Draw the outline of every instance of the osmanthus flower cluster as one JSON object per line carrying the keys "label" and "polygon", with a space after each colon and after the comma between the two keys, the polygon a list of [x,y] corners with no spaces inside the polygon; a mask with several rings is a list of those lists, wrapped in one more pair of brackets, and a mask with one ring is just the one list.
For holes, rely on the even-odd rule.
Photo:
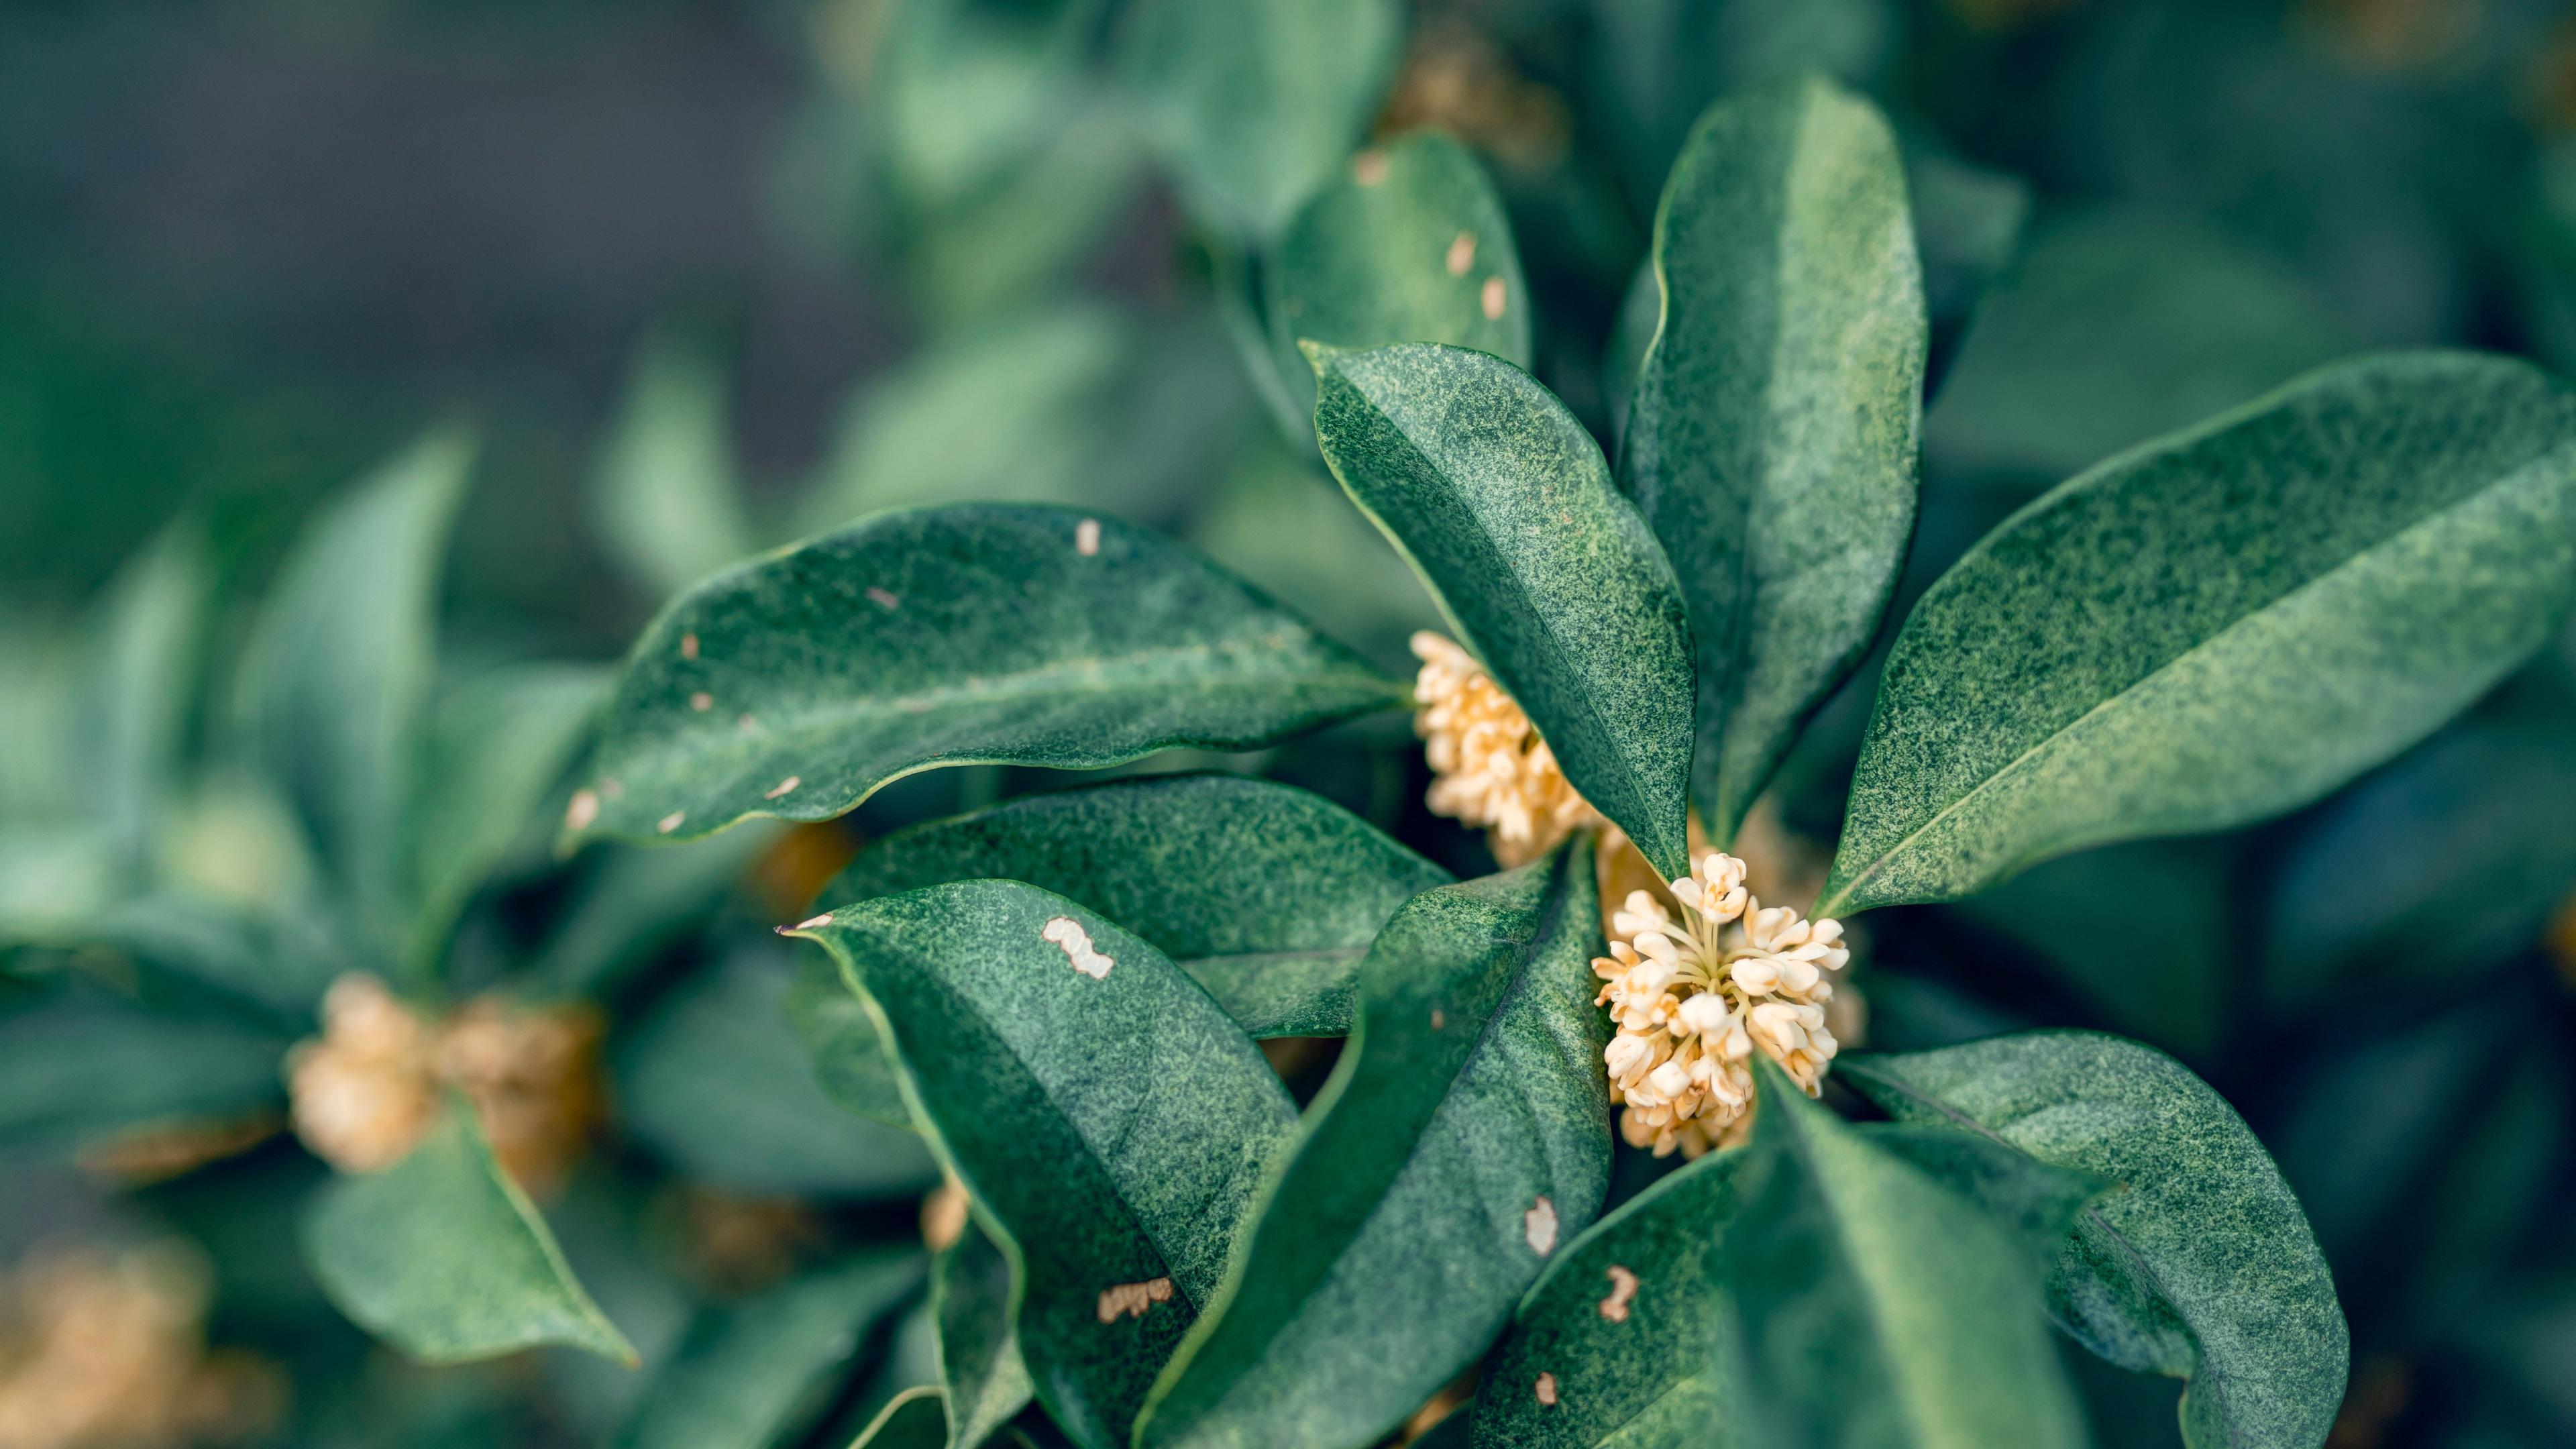
{"label": "osmanthus flower cluster", "polygon": [[1508,869],[1539,858],[1578,829],[1604,824],[1603,818],[1576,792],[1528,715],[1465,648],[1436,633],[1420,630],[1409,643],[1422,663],[1417,675],[1415,728],[1435,776],[1426,801],[1433,812],[1486,828],[1496,860]]}
{"label": "osmanthus flower cluster", "polygon": [[212,1270],[191,1246],[172,1240],[112,1250],[93,1246],[41,1248],[0,1277],[0,1444],[13,1449],[171,1449],[190,1444],[250,1442],[266,1435],[282,1414],[287,1383],[274,1364],[237,1350],[209,1350],[203,1329],[212,1294]]}
{"label": "osmanthus flower cluster", "polygon": [[1757,1047],[1813,1097],[1839,1047],[1825,1013],[1835,989],[1827,976],[1849,962],[1838,921],[1806,919],[1792,907],[1765,908],[1744,888],[1745,862],[1712,851],[1684,878],[1670,882],[1679,920],[1646,890],[1633,891],[1612,917],[1611,954],[1592,963],[1604,983],[1595,1001],[1608,1005],[1618,1032],[1604,1051],[1613,1102],[1621,1105],[1620,1130],[1627,1143],[1665,1157],[1678,1148],[1689,1158],[1741,1139],[1752,1109],[1754,1082],[1748,1061]]}
{"label": "osmanthus flower cluster", "polygon": [[460,1090],[472,1104],[500,1162],[522,1185],[543,1194],[560,1180],[601,1113],[595,1061],[601,1028],[595,1015],[583,1008],[536,1009],[485,996],[471,999],[440,1020],[424,1016],[371,975],[351,972],[335,981],[322,1002],[323,1034],[295,1047],[286,1065],[295,1130],[309,1149],[344,1172],[382,1171],[405,1158],[435,1126],[446,1090]]}

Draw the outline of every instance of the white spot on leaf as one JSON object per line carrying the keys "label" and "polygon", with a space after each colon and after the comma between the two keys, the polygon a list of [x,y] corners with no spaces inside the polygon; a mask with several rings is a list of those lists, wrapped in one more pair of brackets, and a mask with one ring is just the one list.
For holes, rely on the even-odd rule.
{"label": "white spot on leaf", "polygon": [[1352,160],[1352,174],[1358,185],[1365,187],[1372,187],[1382,182],[1388,173],[1388,160],[1382,152],[1373,149],[1359,152]]}
{"label": "white spot on leaf", "polygon": [[1447,249],[1445,261],[1448,272],[1454,276],[1464,276],[1472,266],[1476,249],[1476,238],[1471,231],[1460,231]]}
{"label": "white spot on leaf", "polygon": [[764,799],[776,800],[797,789],[801,783],[801,777],[792,775],[782,780],[775,786],[764,793]]}
{"label": "white spot on leaf", "polygon": [[1559,1219],[1551,1200],[1544,1194],[1536,1198],[1534,1205],[1524,1215],[1524,1235],[1529,1247],[1542,1257],[1551,1252],[1557,1241],[1559,1229]]}
{"label": "white spot on leaf", "polygon": [[1538,1403],[1546,1407],[1554,1407],[1558,1402],[1558,1387],[1554,1374],[1542,1371],[1537,1377],[1535,1384],[1535,1396]]}
{"label": "white spot on leaf", "polygon": [[829,912],[811,917],[798,923],[794,929],[802,931],[815,929],[831,923],[832,918]]}
{"label": "white spot on leaf", "polygon": [[1630,1305],[1639,1287],[1639,1279],[1633,1272],[1622,1266],[1613,1265],[1607,1269],[1607,1275],[1612,1283],[1612,1292],[1598,1304],[1599,1313],[1604,1319],[1614,1323],[1624,1323],[1629,1316]]}
{"label": "white spot on leaf", "polygon": [[577,832],[586,829],[596,820],[600,806],[599,795],[591,790],[585,789],[576,792],[569,801],[565,818],[566,829]]}
{"label": "white spot on leaf", "polygon": [[868,599],[882,608],[891,611],[899,607],[900,601],[896,595],[880,587],[872,585],[866,588],[865,594]]}
{"label": "white spot on leaf", "polygon": [[1442,1008],[1436,1006],[1431,1009],[1430,1016],[1430,1027],[1435,1032],[1443,1030],[1445,1026],[1445,1014]]}
{"label": "white spot on leaf", "polygon": [[700,657],[700,643],[697,635],[692,632],[682,634],[679,651],[684,659],[694,660]]}
{"label": "white spot on leaf", "polygon": [[685,820],[685,811],[675,811],[660,820],[657,824],[658,833],[668,834],[677,830]]}
{"label": "white spot on leaf", "polygon": [[1483,313],[1489,320],[1500,320],[1504,315],[1507,299],[1507,289],[1503,277],[1497,275],[1486,278],[1481,291],[1481,305]]}
{"label": "white spot on leaf", "polygon": [[713,703],[712,694],[703,691],[693,693],[690,699],[690,706],[693,711],[700,712],[705,712],[711,709]]}
{"label": "white spot on leaf", "polygon": [[1078,523],[1075,535],[1077,552],[1085,557],[1096,556],[1100,546],[1101,530],[1099,522],[1095,519],[1085,518]]}
{"label": "white spot on leaf", "polygon": [[1168,1275],[1141,1282],[1115,1285],[1100,1293],[1096,1310],[1099,1321],[1104,1325],[1113,1323],[1122,1317],[1143,1317],[1154,1304],[1169,1301],[1173,1293],[1173,1284]]}
{"label": "white spot on leaf", "polygon": [[1096,981],[1105,979],[1114,965],[1114,959],[1099,953],[1094,949],[1086,930],[1072,918],[1059,916],[1048,921],[1041,933],[1043,938],[1058,945],[1065,953],[1074,969]]}

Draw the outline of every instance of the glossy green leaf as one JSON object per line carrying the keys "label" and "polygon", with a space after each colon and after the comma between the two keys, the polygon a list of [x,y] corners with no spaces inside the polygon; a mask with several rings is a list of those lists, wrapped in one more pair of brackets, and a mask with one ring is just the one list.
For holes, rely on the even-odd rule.
{"label": "glossy green leaf", "polygon": [[1405,905],[1380,934],[1360,972],[1360,1004],[1351,1039],[1303,1122],[1295,1151],[1264,1198],[1246,1254],[1163,1372],[1136,1432],[1139,1446],[1337,1446],[1370,1443],[1392,1429],[1482,1353],[1561,1241],[1597,1215],[1607,1188],[1612,1139],[1600,1054],[1608,1033],[1589,962],[1603,950],[1591,852],[1578,844],[1524,869],[1425,892]]}
{"label": "glossy green leaf", "polygon": [[888,781],[936,765],[1000,761],[1077,769],[1115,764],[1173,746],[1246,749],[1343,717],[1400,703],[1404,690],[1263,597],[1177,546],[1116,520],[1045,507],[973,504],[886,513],[711,579],[664,611],[633,650],[597,747],[597,831],[637,838],[698,836],[755,813],[809,821],[842,814]]}
{"label": "glossy green leaf", "polygon": [[953,1410],[948,1449],[979,1449],[1030,1402],[1033,1390],[1028,1370],[1020,1355],[1013,1325],[1010,1260],[970,1214],[956,1242],[937,1256],[932,1269],[931,1308],[938,1327],[938,1358],[946,1402]]}
{"label": "glossy green leaf", "polygon": [[849,1449],[951,1449],[942,1390],[934,1385],[921,1385],[907,1390],[893,1398],[858,1436]]}
{"label": "glossy green leaf", "polygon": [[691,1325],[673,1360],[662,1368],[612,1440],[617,1449],[767,1449],[790,1441],[820,1411],[878,1323],[918,1290],[923,1280],[923,1262],[917,1253],[878,1251],[804,1274],[742,1303],[709,1308]]}
{"label": "glossy green leaf", "polygon": [[757,545],[734,462],[724,381],[710,358],[658,339],[639,352],[621,411],[602,447],[592,483],[592,510],[605,541],[628,575],[653,598],[665,597],[754,551]]}
{"label": "glossy green leaf", "polygon": [[1255,1047],[1202,990],[1152,946],[1072,901],[1014,881],[947,883],[845,907],[801,933],[825,944],[869,1001],[897,1054],[904,1098],[1013,1264],[1020,1350],[1039,1396],[1058,1425],[1090,1449],[1120,1447],[1153,1376],[1183,1332],[1214,1295],[1261,1182],[1292,1139],[1296,1110]]}
{"label": "glossy green leaf", "polygon": [[415,978],[434,972],[465,901],[534,823],[535,814],[557,787],[605,692],[607,677],[599,668],[573,665],[523,665],[496,670],[458,685],[439,701],[429,720],[416,796],[410,811],[411,924],[408,938],[409,962]]}
{"label": "glossy green leaf", "polygon": [[1932,1052],[1852,1058],[1836,1072],[1901,1120],[1944,1123],[1987,1133],[2043,1161],[2096,1174],[2126,1188],[2087,1209],[2049,1284],[2050,1315],[2095,1353],[2125,1368],[2189,1377],[2181,1423],[2194,1449],[2315,1445],[2322,1442],[2343,1396],[2349,1342],[2331,1277],[2297,1201],[2236,1113],[2204,1083],[2159,1053],[2121,1039],[2085,1033],[2045,1032],[1998,1038]]}
{"label": "glossy green leaf", "polygon": [[233,1122],[274,1112],[282,1103],[279,1062],[288,1040],[220,1016],[186,1017],[126,1002],[99,991],[76,989],[0,1013],[0,1140],[67,1150],[96,1145],[126,1130],[161,1126]]}
{"label": "glossy green leaf", "polygon": [[1190,207],[1218,226],[1258,242],[1275,235],[1356,144],[1393,76],[1401,35],[1399,8],[1390,0],[1143,0],[1125,16],[1119,37],[1121,74],[1135,98],[1147,136],[1164,157]]}
{"label": "glossy green leaf", "polygon": [[1923,424],[1928,458],[1944,476],[2047,483],[2116,452],[2233,407],[2351,350],[2352,344],[2291,269],[2208,230],[2163,218],[2114,212],[2057,218],[2041,228],[2022,259],[1979,308]]}
{"label": "glossy green leaf", "polygon": [[1264,261],[1263,280],[1274,353],[1300,416],[1311,414],[1315,379],[1296,348],[1306,338],[1337,348],[1362,349],[1400,342],[1436,342],[1491,353],[1526,369],[1531,365],[1531,306],[1507,217],[1482,164],[1465,147],[1438,132],[1414,132],[1372,150],[1310,198]]}
{"label": "glossy green leaf", "polygon": [[1870,645],[1901,570],[1915,515],[1917,448],[1928,326],[1901,159],[1885,120],[1869,102],[1814,77],[1773,83],[1715,106],[1693,132],[1664,190],[1652,256],[1662,295],[1661,324],[1637,379],[1621,451],[1621,482],[1665,547],[1688,605],[1696,662],[1698,744],[1693,759],[1693,800],[1720,844],[1726,843],[1807,720]]}
{"label": "glossy green leaf", "polygon": [[894,1068],[864,1002],[843,978],[835,963],[817,954],[801,961],[784,1003],[787,1020],[809,1056],[816,1081],[835,1103],[860,1115],[891,1126],[910,1128],[911,1119],[894,1076]]}
{"label": "glossy green leaf", "polygon": [[2528,365],[2471,353],[2391,355],[2328,369],[2210,424],[2111,460],[2023,509],[1967,554],[1918,603],[1892,649],[1852,788],[1847,824],[1821,910],[1829,914],[1968,894],[2052,854],[2115,840],[2226,828],[2307,802],[2427,733],[2551,637],[2576,593],[2576,399]]}
{"label": "glossy green leaf", "polygon": [[1684,874],[1686,801],[1692,749],[1690,634],[1679,584],[1644,522],[1614,486],[1595,442],[1558,400],[1527,374],[1495,357],[1436,345],[1401,344],[1359,354],[1313,350],[1319,382],[1316,430],[1327,461],[1357,503],[1412,560],[1467,643],[1534,720],[1577,790],[1629,835],[1664,874]]}
{"label": "glossy green leaf", "polygon": [[1727,1226],[1723,1253],[1741,1350],[1741,1391],[1754,1442],[1943,1449],[2082,1446],[2086,1437],[2043,1318],[2038,1281],[2008,1229],[1798,1090],[1768,1058],[1753,1057],[1761,1097],[1752,1138],[1736,1177],[1737,1213]]}
{"label": "glossy green leaf", "polygon": [[307,1262],[326,1293],[355,1322],[422,1363],[446,1364],[486,1358],[542,1344],[559,1344],[634,1362],[634,1351],[583,1291],[535,1207],[502,1170],[470,1108],[458,1097],[426,1139],[398,1164],[377,1173],[336,1178],[312,1203],[302,1223]]}
{"label": "glossy green leaf", "polygon": [[1899,1123],[1864,1123],[1859,1130],[1873,1145],[1908,1162],[1961,1197],[1982,1208],[2020,1244],[2032,1282],[2044,1282],[2057,1264],[2062,1247],[2089,1202],[2119,1188],[2119,1184],[2094,1174],[2043,1162],[1989,1136],[1942,1125]]}
{"label": "glossy green leaf", "polygon": [[435,605],[446,534],[465,485],[472,450],[463,440],[442,434],[425,441],[356,487],[308,528],[264,606],[239,678],[239,707],[255,758],[291,800],[355,925],[391,950],[401,931],[404,822],[415,777],[418,728],[428,700],[435,663]]}
{"label": "glossy green leaf", "polygon": [[792,968],[781,945],[765,939],[736,949],[719,963],[675,988],[614,1039],[611,1062],[622,1125],[635,1140],[691,1177],[742,1193],[812,1197],[883,1198],[916,1195],[933,1181],[933,1165],[918,1138],[907,1130],[852,1114],[819,1083],[813,1062],[786,1015]]}
{"label": "glossy green leaf", "polygon": [[[1472,1411],[1473,1444],[1484,1449],[1754,1449],[1737,1390],[1735,1324],[1724,1305],[1727,1233],[1736,1211],[1738,1174],[1747,1154],[1720,1151],[1661,1178],[1557,1253],[1517,1308],[1511,1327],[1487,1361]],[[1539,1392],[1543,1374],[1555,1399],[1551,1404]]]}
{"label": "glossy green leaf", "polygon": [[955,880],[1007,876],[1077,900],[1154,944],[1193,977],[1253,1036],[1329,1036],[1350,1030],[1353,976],[1380,929],[1406,900],[1452,878],[1347,810],[1294,787],[1232,776],[1180,776],[1025,797],[981,812],[908,828],[868,847],[819,897],[826,907]]}

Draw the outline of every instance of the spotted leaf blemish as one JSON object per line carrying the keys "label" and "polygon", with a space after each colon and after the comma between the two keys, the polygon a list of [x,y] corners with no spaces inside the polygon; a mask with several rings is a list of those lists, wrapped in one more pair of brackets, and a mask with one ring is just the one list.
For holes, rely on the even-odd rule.
{"label": "spotted leaf blemish", "polygon": [[566,829],[577,832],[586,829],[596,820],[600,806],[599,795],[591,790],[585,789],[576,792],[569,801],[565,817]]}
{"label": "spotted leaf blemish", "polygon": [[1476,249],[1476,238],[1471,231],[1460,231],[1447,250],[1444,260],[1448,271],[1452,276],[1464,276],[1472,266]]}
{"label": "spotted leaf blemish", "polygon": [[1359,186],[1372,187],[1382,182],[1388,173],[1388,160],[1381,151],[1369,150],[1358,154],[1352,160],[1352,175]]}
{"label": "spotted leaf blemish", "polygon": [[884,609],[891,611],[900,607],[900,601],[896,595],[880,587],[872,585],[865,588],[865,596],[872,602]]}
{"label": "spotted leaf blemish", "polygon": [[1639,1287],[1639,1280],[1636,1274],[1623,1266],[1611,1265],[1605,1274],[1612,1282],[1612,1292],[1597,1305],[1601,1317],[1613,1323],[1624,1323],[1629,1316],[1630,1305]]}
{"label": "spotted leaf blemish", "polygon": [[796,790],[801,784],[801,776],[790,775],[764,793],[763,799],[776,800]]}
{"label": "spotted leaf blemish", "polygon": [[1506,283],[1500,275],[1487,277],[1481,290],[1481,305],[1483,313],[1489,320],[1500,320],[1505,312],[1507,297]]}
{"label": "spotted leaf blemish", "polygon": [[685,820],[685,811],[675,811],[660,820],[657,824],[658,833],[669,834],[677,830]]}
{"label": "spotted leaf blemish", "polygon": [[1086,930],[1072,918],[1059,916],[1048,921],[1041,933],[1043,938],[1060,946],[1074,969],[1096,981],[1105,979],[1115,963],[1113,958],[1099,953],[1094,949]]}
{"label": "spotted leaf blemish", "polygon": [[1544,1194],[1536,1198],[1534,1205],[1524,1215],[1524,1236],[1530,1248],[1543,1257],[1551,1252],[1558,1239],[1559,1219],[1551,1200]]}
{"label": "spotted leaf blemish", "polygon": [[700,657],[700,642],[697,635],[692,632],[682,634],[679,651],[684,659],[695,660]]}
{"label": "spotted leaf blemish", "polygon": [[701,691],[693,694],[690,699],[690,706],[693,711],[700,712],[705,712],[711,709],[713,703],[712,694]]}
{"label": "spotted leaf blemish", "polygon": [[1122,1317],[1143,1317],[1154,1304],[1169,1301],[1173,1295],[1173,1281],[1166,1275],[1141,1282],[1114,1285],[1100,1293],[1096,1309],[1098,1320],[1104,1325],[1114,1323]]}
{"label": "spotted leaf blemish", "polygon": [[1075,535],[1077,552],[1084,557],[1096,556],[1100,548],[1101,528],[1097,519],[1084,518],[1078,523]]}
{"label": "spotted leaf blemish", "polygon": [[1534,1389],[1537,1402],[1543,1406],[1552,1407],[1558,1403],[1558,1388],[1555,1376],[1549,1372],[1542,1372],[1536,1378]]}

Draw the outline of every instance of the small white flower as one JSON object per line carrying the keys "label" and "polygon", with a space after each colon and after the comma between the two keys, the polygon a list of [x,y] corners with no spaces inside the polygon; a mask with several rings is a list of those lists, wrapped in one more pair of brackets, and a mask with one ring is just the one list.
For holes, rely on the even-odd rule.
{"label": "small white flower", "polygon": [[1436,777],[1425,799],[1433,812],[1486,828],[1497,860],[1509,868],[1538,858],[1576,830],[1601,823],[1601,817],[1574,790],[1528,716],[1463,648],[1438,634],[1426,631],[1414,634],[1410,647],[1423,664],[1417,676],[1415,728]]}

